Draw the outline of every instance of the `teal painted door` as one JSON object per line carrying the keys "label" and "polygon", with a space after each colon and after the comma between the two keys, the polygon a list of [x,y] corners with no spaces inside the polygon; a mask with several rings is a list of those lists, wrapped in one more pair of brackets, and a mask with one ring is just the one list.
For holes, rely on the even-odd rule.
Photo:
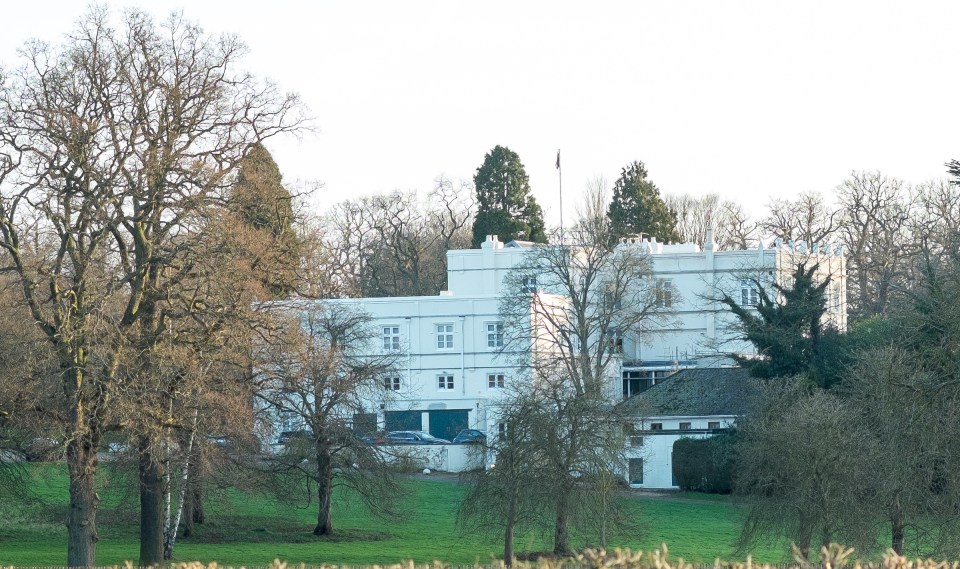
{"label": "teal painted door", "polygon": [[630,458],[628,464],[629,470],[628,475],[629,483],[637,485],[643,484],[643,458]]}
{"label": "teal painted door", "polygon": [[429,431],[431,435],[444,439],[451,440],[462,430],[468,428],[468,410],[445,410],[443,411],[429,411]]}
{"label": "teal painted door", "polygon": [[405,430],[422,431],[422,411],[389,411],[385,413],[385,427],[386,431],[401,431]]}

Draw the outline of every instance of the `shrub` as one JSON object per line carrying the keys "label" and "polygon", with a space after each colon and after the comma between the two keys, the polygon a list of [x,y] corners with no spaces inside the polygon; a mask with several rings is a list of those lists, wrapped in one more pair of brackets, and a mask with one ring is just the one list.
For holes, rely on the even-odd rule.
{"label": "shrub", "polygon": [[673,472],[679,487],[683,490],[723,494],[730,493],[732,489],[733,457],[733,434],[720,434],[711,437],[699,439],[689,438],[682,438],[676,441],[673,448]]}

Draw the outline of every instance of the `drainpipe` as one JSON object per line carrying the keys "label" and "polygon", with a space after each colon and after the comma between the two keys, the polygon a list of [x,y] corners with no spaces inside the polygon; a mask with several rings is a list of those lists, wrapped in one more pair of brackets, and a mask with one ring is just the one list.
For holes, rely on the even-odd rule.
{"label": "drainpipe", "polygon": [[465,395],[466,391],[465,364],[465,316],[459,316],[461,341],[460,340],[461,349],[460,347],[461,365],[461,374],[462,394]]}
{"label": "drainpipe", "polygon": [[413,346],[412,321],[412,317],[405,317],[407,325],[408,341],[407,368],[407,381],[412,383],[412,368]]}

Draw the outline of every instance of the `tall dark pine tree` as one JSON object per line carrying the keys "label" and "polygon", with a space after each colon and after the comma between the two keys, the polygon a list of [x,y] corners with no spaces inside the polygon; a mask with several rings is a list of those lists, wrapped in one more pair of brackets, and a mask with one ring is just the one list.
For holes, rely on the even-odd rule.
{"label": "tall dark pine tree", "polygon": [[[262,144],[258,143],[250,146],[241,162],[238,177],[232,188],[229,202],[231,210],[254,234],[249,252],[266,293],[273,298],[281,298],[289,295],[294,287],[295,272],[299,262],[300,244],[292,228],[293,214],[292,197],[282,184],[282,176],[278,167],[268,150]],[[259,238],[267,235],[267,240]]]}
{"label": "tall dark pine tree", "polygon": [[[820,283],[815,282],[817,263],[807,268],[805,263],[799,263],[793,274],[793,287],[788,287],[774,283],[770,292],[757,281],[758,301],[755,312],[748,307],[742,306],[725,293],[721,299],[740,321],[743,337],[753,343],[760,357],[756,358],[734,354],[730,355],[754,377],[765,378],[808,374],[816,357],[823,329],[822,317],[825,312],[825,291],[830,281],[826,279]],[[778,303],[775,293],[779,293],[783,299]]]}
{"label": "tall dark pine tree", "polygon": [[478,168],[474,177],[478,206],[478,210],[473,227],[473,243],[476,247],[485,240],[486,235],[497,234],[502,241],[525,240],[544,243],[546,239],[542,210],[530,192],[529,179],[518,155],[507,147],[498,145],[485,155],[483,164]]}
{"label": "tall dark pine tree", "polygon": [[680,237],[676,228],[677,222],[676,214],[669,209],[661,197],[658,188],[648,177],[647,171],[643,162],[635,161],[623,169],[614,186],[612,199],[607,215],[610,220],[612,237],[616,240],[629,235],[644,234],[651,236],[662,242],[680,241]]}
{"label": "tall dark pine tree", "polygon": [[951,160],[945,164],[947,168],[948,172],[953,178],[950,182],[956,185],[960,185],[960,160]]}

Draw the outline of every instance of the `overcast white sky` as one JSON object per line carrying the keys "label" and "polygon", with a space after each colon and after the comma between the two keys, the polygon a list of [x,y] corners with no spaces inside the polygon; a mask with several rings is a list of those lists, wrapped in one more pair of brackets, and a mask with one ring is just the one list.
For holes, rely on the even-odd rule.
{"label": "overcast white sky", "polygon": [[[488,150],[500,143],[518,152],[529,173],[534,194],[546,209],[549,223],[558,222],[556,151],[562,149],[565,212],[569,215],[588,180],[603,174],[611,183],[630,160],[642,160],[662,192],[715,193],[739,200],[757,214],[772,196],[791,196],[806,190],[830,191],[852,170],[876,169],[915,183],[945,175],[943,162],[959,157],[960,2],[886,1],[697,2],[439,1],[262,2],[141,0],[140,4],[160,18],[177,8],[210,31],[238,33],[250,46],[247,68],[301,94],[315,118],[316,135],[268,144],[287,179],[315,179],[326,185],[316,198],[318,208],[350,196],[401,189],[428,190],[437,174],[470,180]],[[16,48],[31,36],[58,42],[85,8],[81,2],[36,0],[4,6],[0,63],[17,65]],[[134,1],[107,2],[118,8],[138,4]]]}

